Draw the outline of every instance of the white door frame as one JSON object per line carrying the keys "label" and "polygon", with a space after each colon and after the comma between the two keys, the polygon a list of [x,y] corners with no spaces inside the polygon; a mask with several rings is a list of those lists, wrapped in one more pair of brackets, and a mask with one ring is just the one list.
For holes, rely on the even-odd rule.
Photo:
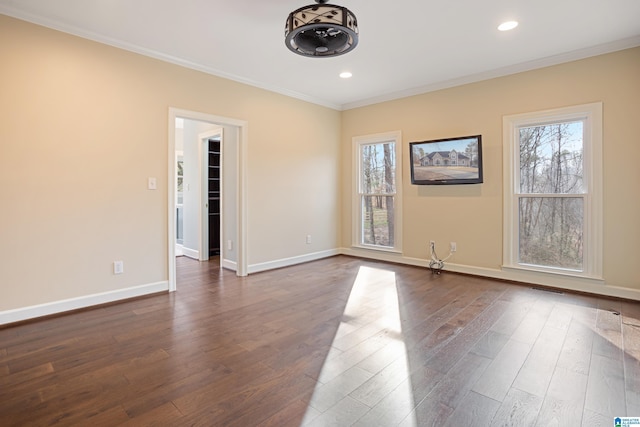
{"label": "white door frame", "polygon": [[175,253],[176,231],[175,196],[176,187],[175,179],[176,174],[175,153],[175,124],[176,118],[182,118],[206,122],[219,125],[237,126],[239,132],[238,141],[238,161],[236,166],[237,188],[237,204],[236,208],[237,222],[237,266],[236,275],[241,276],[247,276],[247,208],[247,189],[246,170],[248,139],[248,121],[229,118],[203,113],[169,107],[168,128],[168,202],[167,210],[168,214],[168,230],[167,234],[168,246],[168,272],[169,292],[176,291],[176,262]]}

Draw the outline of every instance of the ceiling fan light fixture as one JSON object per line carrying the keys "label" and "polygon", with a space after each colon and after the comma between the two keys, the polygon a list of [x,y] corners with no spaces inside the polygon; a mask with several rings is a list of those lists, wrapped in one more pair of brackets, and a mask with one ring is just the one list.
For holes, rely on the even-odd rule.
{"label": "ceiling fan light fixture", "polygon": [[346,8],[341,6],[326,4],[326,0],[315,0],[317,4],[305,6],[290,13],[287,19],[285,27],[285,43],[292,52],[306,57],[330,57],[344,54],[354,49],[358,43],[358,31],[357,20],[354,14]]}

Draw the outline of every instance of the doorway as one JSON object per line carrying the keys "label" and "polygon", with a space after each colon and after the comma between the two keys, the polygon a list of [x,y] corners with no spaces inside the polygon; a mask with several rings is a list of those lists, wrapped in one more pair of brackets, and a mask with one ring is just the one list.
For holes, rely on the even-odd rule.
{"label": "doorway", "polygon": [[[222,245],[225,235],[231,243],[235,232],[230,232],[232,219],[223,218],[225,211],[224,201],[226,196],[225,187],[228,191],[233,189],[233,185],[226,185],[224,163],[225,154],[228,161],[232,160],[231,153],[224,152],[225,140],[223,126],[198,134],[200,165],[200,172],[199,176],[201,192],[201,200],[199,220],[200,225],[199,232],[199,261],[208,261],[211,256],[219,256],[221,260],[227,260],[227,264],[236,258],[231,254],[232,247]],[[233,214],[232,209],[227,209],[227,214]],[[235,266],[226,266],[235,271]],[[227,227],[228,232],[224,233]]]}
{"label": "doorway", "polygon": [[222,162],[223,157],[222,148],[223,138],[206,139],[207,167],[208,165],[207,173],[202,176],[208,181],[203,187],[207,192],[207,198],[204,207],[206,208],[207,220],[202,222],[201,232],[202,238],[207,243],[202,245],[201,251],[207,258],[217,255],[224,259],[221,241],[222,241],[223,220],[222,216],[223,190],[223,184],[222,179],[223,175]]}
{"label": "doorway", "polygon": [[[202,230],[204,207],[208,205],[208,188],[201,184],[208,179],[208,168],[199,167],[197,172],[187,170],[187,153],[184,147],[177,146],[176,141],[181,131],[177,129],[176,120],[198,125],[196,129],[208,128],[212,132],[214,128],[222,129],[221,152],[220,164],[227,165],[220,170],[220,235],[220,261],[221,267],[235,270],[238,276],[247,276],[246,251],[246,182],[245,171],[248,124],[244,121],[185,110],[169,108],[169,118],[168,217],[168,245],[169,291],[176,291],[176,270],[177,214],[177,170],[176,151],[182,151],[184,171],[182,194],[184,216],[188,215],[190,202],[199,214],[197,223],[199,246],[198,260],[206,252],[204,244],[207,238],[203,238]],[[201,139],[197,139],[198,163],[202,165],[204,156]],[[186,223],[183,226],[184,240],[188,239],[189,230]],[[197,179],[187,177],[189,173],[197,173]],[[198,137],[204,132],[195,132]],[[195,182],[194,188],[190,186]]]}

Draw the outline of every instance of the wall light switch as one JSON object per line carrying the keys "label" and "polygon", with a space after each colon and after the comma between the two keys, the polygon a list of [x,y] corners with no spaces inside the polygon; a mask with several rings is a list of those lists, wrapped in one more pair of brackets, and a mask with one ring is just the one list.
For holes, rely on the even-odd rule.
{"label": "wall light switch", "polygon": [[156,178],[154,177],[149,177],[148,180],[148,189],[151,190],[155,190],[157,189],[157,185]]}

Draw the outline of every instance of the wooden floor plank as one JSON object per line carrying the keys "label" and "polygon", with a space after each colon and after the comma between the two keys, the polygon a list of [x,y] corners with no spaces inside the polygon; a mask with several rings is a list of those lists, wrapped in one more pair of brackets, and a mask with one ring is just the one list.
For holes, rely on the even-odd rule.
{"label": "wooden floor plank", "polygon": [[499,402],[503,401],[525,361],[531,349],[529,344],[510,339],[505,345],[473,387],[472,390],[480,394]]}
{"label": "wooden floor plank", "polygon": [[370,407],[374,407],[388,394],[402,383],[410,374],[409,362],[401,349],[399,357],[382,369],[348,395]]}
{"label": "wooden floor plank", "polygon": [[528,393],[515,388],[511,388],[492,421],[491,427],[509,427],[514,426],[523,427],[534,426],[538,417],[539,412],[543,402],[542,398]]}
{"label": "wooden floor plank", "polygon": [[626,397],[627,413],[632,414],[640,414],[640,325],[636,326],[635,322],[623,323],[623,340],[625,349],[623,362],[624,368],[625,392]]}
{"label": "wooden floor plank", "polygon": [[370,408],[364,404],[348,396],[347,396],[338,403],[304,426],[314,427],[337,426],[349,426],[355,424]]}
{"label": "wooden floor plank", "polygon": [[182,257],[177,258],[178,292],[160,294],[0,328],[0,418],[2,426],[54,425],[291,426],[311,425],[366,426],[481,425],[597,425],[616,416],[635,416],[640,410],[640,306],[638,302],[567,293],[548,293],[528,286],[445,272],[435,276],[424,268],[339,256],[242,277],[220,268],[217,257],[206,263]]}
{"label": "wooden floor plank", "polygon": [[622,361],[594,354],[591,361],[591,365],[585,403],[585,409],[592,411],[599,414],[613,418],[627,413],[626,406],[624,370]]}
{"label": "wooden floor plank", "polygon": [[500,402],[479,394],[472,391],[467,394],[458,407],[446,421],[443,426],[465,426],[470,425],[485,426],[490,424],[500,406]]}
{"label": "wooden floor plank", "polygon": [[537,418],[535,427],[562,426],[582,426],[583,407],[580,403],[574,400],[569,400],[548,396],[545,399]]}
{"label": "wooden floor plank", "polygon": [[[414,412],[417,398],[414,394],[414,384],[410,378],[406,378],[401,384],[388,394],[376,406],[372,408],[353,425],[360,427],[381,427],[401,425],[402,421],[408,416]],[[437,383],[437,379],[441,374],[433,372],[431,376],[427,375],[434,387]],[[428,390],[423,393],[426,394],[431,390]]]}
{"label": "wooden floor plank", "polygon": [[324,412],[336,404],[363,384],[373,377],[372,373],[355,366],[332,380],[315,388],[312,396],[309,405],[316,409],[320,412]]}
{"label": "wooden floor plank", "polygon": [[[489,364],[490,360],[486,358],[470,353],[464,357],[452,368],[451,373],[442,379],[425,399],[418,404],[415,410],[415,418],[419,425],[440,425],[444,423],[452,411],[456,410],[478,378],[482,375]],[[450,411],[443,411],[444,408],[450,409]],[[446,414],[444,418],[441,417]]]}
{"label": "wooden floor plank", "polygon": [[587,384],[589,378],[587,374],[560,367],[557,367],[552,378],[546,395],[536,421],[536,426],[563,425],[568,425],[577,426],[581,425],[583,415]]}
{"label": "wooden floor plank", "polygon": [[517,376],[513,384],[513,387],[539,397],[544,397],[546,393],[560,355],[567,331],[551,326],[545,326],[538,337]]}
{"label": "wooden floor plank", "polygon": [[560,354],[558,359],[557,366],[563,368],[579,373],[588,375],[591,361],[591,355],[595,334],[592,327],[585,324],[583,320],[574,317],[571,322]]}

